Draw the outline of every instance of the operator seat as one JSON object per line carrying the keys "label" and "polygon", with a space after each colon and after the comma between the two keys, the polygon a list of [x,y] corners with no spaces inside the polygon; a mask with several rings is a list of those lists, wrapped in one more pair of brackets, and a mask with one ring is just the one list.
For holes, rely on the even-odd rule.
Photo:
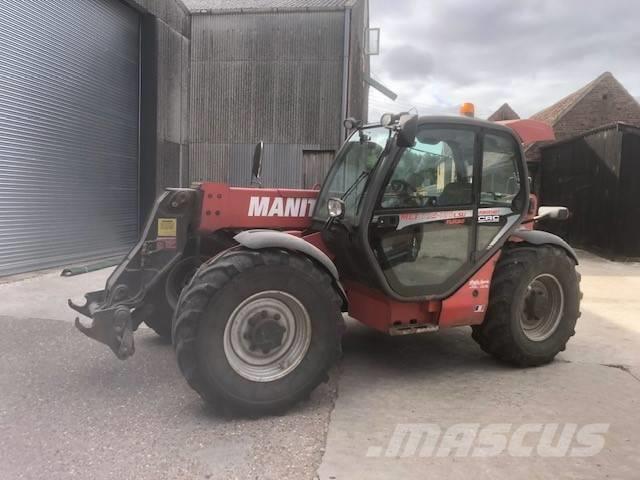
{"label": "operator seat", "polygon": [[437,201],[438,206],[446,206],[467,205],[472,203],[472,184],[470,183],[457,181],[447,184],[444,188]]}

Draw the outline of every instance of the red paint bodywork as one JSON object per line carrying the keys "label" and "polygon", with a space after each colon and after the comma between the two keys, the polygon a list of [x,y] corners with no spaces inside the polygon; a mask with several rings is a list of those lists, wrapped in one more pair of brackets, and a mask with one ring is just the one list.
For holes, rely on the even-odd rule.
{"label": "red paint bodywork", "polygon": [[499,251],[488,261],[461,287],[451,296],[442,301],[442,310],[439,320],[439,327],[444,328],[465,325],[474,325],[481,324],[484,320],[489,301],[489,294],[492,277],[501,252]]}
{"label": "red paint bodywork", "polygon": [[442,300],[429,300],[421,302],[402,302],[392,299],[379,291],[351,281],[343,281],[349,302],[349,315],[361,322],[379,331],[386,333],[393,327],[429,324],[443,328],[481,324],[484,320],[488,305],[490,285],[495,266],[500,256],[499,251],[487,262],[466,282],[450,296]]}
{"label": "red paint bodywork", "polygon": [[504,125],[512,129],[518,136],[523,144],[526,145],[540,141],[551,141],[555,140],[555,134],[551,126],[543,122],[530,119],[519,119],[517,120],[499,121],[494,123],[496,123]]}
{"label": "red paint bodywork", "polygon": [[[239,188],[217,183],[205,182],[199,185],[203,193],[202,207],[199,230],[204,233],[209,233],[223,228],[244,229],[258,228],[285,230],[303,230],[309,228],[311,223],[311,216],[319,190],[311,190],[271,188]],[[254,207],[251,211],[252,201],[254,206],[262,207],[265,203],[268,205],[266,215],[257,215],[254,213],[263,213],[264,209],[257,211]],[[284,211],[288,199],[291,207],[298,205],[297,211],[292,209],[288,212]],[[283,202],[282,216],[277,206],[273,207],[273,201]]]}
{"label": "red paint bodywork", "polygon": [[[335,256],[323,241],[319,231],[304,235],[304,231],[310,227],[315,200],[319,192],[315,190],[244,188],[229,187],[225,184],[205,182],[200,185],[203,195],[199,232],[210,233],[222,229],[278,229],[304,239],[318,248],[333,260]],[[343,283],[349,302],[349,315],[376,330],[387,333],[394,327],[426,324],[444,328],[482,323],[487,309],[490,282],[499,254],[494,256],[459,289],[446,299],[417,302],[403,302],[392,299],[382,292],[345,279]],[[289,210],[284,210],[289,199]],[[282,201],[282,210],[277,203]]]}
{"label": "red paint bodywork", "polygon": [[348,309],[349,315],[362,323],[386,334],[392,326],[409,325],[412,321],[417,324],[431,324],[436,325],[442,302],[438,300],[419,302],[400,302],[385,295],[381,292],[352,281],[344,281],[343,285],[346,291],[349,302]]}
{"label": "red paint bodywork", "polygon": [[[319,191],[313,190],[271,188],[238,188],[219,183],[203,182],[200,186],[203,196],[199,229],[200,233],[210,233],[222,229],[277,229],[301,237],[321,250],[332,260],[335,256],[325,244],[319,232],[303,234],[311,225],[311,217]],[[349,314],[361,322],[381,332],[388,333],[392,327],[427,324],[444,328],[482,323],[488,306],[490,285],[495,266],[500,256],[499,251],[475,273],[469,280],[450,296],[444,299],[419,302],[401,302],[388,297],[382,292],[348,280],[343,283],[349,302]],[[501,123],[513,129],[524,145],[541,140],[555,140],[554,132],[547,124],[532,120],[514,120]],[[529,217],[533,217],[537,209],[537,199],[532,195]],[[533,222],[523,224],[522,228],[532,228]],[[518,237],[513,237],[512,241],[518,241]]]}

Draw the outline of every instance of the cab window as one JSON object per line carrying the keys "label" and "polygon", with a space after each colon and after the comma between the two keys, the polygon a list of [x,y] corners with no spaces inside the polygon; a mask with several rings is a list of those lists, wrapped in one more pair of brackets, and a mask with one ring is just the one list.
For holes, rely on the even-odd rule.
{"label": "cab window", "polygon": [[385,209],[404,209],[469,205],[472,200],[473,154],[475,133],[468,130],[450,128],[446,129],[421,129],[416,138],[416,144],[412,147],[404,150],[383,192],[379,207]]}
{"label": "cab window", "polygon": [[514,199],[520,191],[520,181],[516,164],[519,154],[519,147],[511,137],[490,134],[486,134],[483,143],[483,162],[481,188],[481,206],[499,206],[510,207]]}
{"label": "cab window", "polygon": [[492,246],[499,238],[500,233],[507,223],[517,217],[522,206],[513,200],[520,197],[521,185],[517,165],[521,149],[514,139],[506,135],[493,134],[487,133],[484,137],[483,146],[480,205],[478,221],[477,250],[482,251]]}

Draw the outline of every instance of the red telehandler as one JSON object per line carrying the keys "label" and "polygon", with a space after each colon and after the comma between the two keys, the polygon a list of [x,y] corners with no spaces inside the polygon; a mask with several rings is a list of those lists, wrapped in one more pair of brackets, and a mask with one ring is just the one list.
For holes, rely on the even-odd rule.
{"label": "red telehandler", "polygon": [[[580,295],[576,253],[562,239],[531,227],[539,217],[566,218],[568,211],[561,207],[534,207],[521,142],[536,139],[537,126],[527,121],[500,125],[471,118],[384,114],[379,124],[365,125],[348,118],[344,126],[353,132],[340,150],[320,190],[241,188],[206,182],[187,188],[167,189],[155,202],[139,242],[109,277],[104,290],[85,294],[86,305],[69,305],[92,320],[87,327],[76,318],[76,326],[88,336],[109,346],[120,360],[134,354],[133,333],[143,322],[174,344],[180,370],[188,382],[205,400],[255,415],[281,411],[307,395],[323,380],[340,354],[344,312],[372,328],[391,335],[413,334],[458,326],[471,326],[473,338],[485,352],[519,367],[549,363],[573,335],[579,312]],[[263,144],[257,144],[252,173],[259,178]]]}

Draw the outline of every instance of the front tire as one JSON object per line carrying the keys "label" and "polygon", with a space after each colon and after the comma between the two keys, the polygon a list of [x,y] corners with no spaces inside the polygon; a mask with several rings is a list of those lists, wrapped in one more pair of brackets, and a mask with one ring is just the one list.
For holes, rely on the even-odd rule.
{"label": "front tire", "polygon": [[579,306],[581,295],[579,288],[580,275],[576,270],[576,264],[562,249],[545,245],[541,246],[526,246],[506,247],[496,267],[491,286],[489,305],[484,323],[473,327],[473,338],[484,351],[505,362],[519,366],[535,366],[550,363],[559,352],[565,350],[568,340],[574,335],[576,322],[580,315]]}
{"label": "front tire", "polygon": [[300,254],[282,250],[251,250],[235,248],[201,267],[180,297],[174,318],[173,337],[179,367],[190,386],[208,402],[240,412],[255,415],[280,412],[307,396],[323,380],[328,379],[328,371],[339,356],[343,323],[340,310],[341,301],[328,274],[310,259]]}

